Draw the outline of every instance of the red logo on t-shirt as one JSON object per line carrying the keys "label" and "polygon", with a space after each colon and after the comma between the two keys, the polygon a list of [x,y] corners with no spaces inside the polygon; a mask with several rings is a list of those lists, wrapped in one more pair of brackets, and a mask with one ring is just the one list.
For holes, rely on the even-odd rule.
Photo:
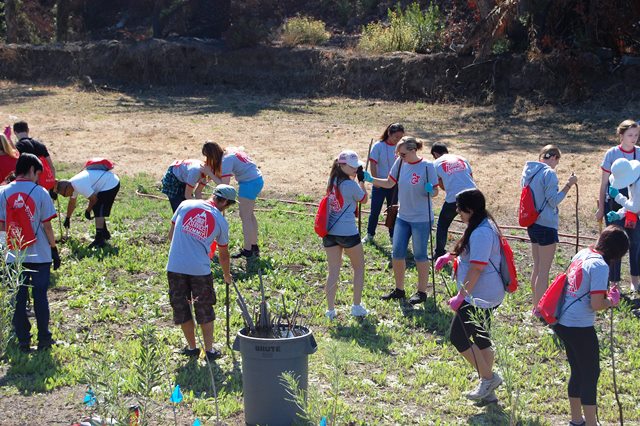
{"label": "red logo on t-shirt", "polygon": [[567,278],[568,284],[567,291],[570,295],[575,296],[579,290],[581,286],[583,279],[583,270],[582,268],[583,264],[583,260],[579,259],[570,265],[569,269],[567,273]]}
{"label": "red logo on t-shirt", "polygon": [[209,237],[212,233],[215,227],[215,219],[211,213],[201,208],[195,208],[186,213],[182,223],[182,232],[195,238],[202,241]]}
{"label": "red logo on t-shirt", "polygon": [[411,180],[411,184],[416,185],[419,181],[421,176],[414,172],[412,175]]}
{"label": "red logo on t-shirt", "polygon": [[237,151],[236,153],[235,151],[235,156],[241,161],[244,163],[250,163],[252,162],[251,159],[245,152],[241,151]]}
{"label": "red logo on t-shirt", "polygon": [[449,175],[463,171],[466,169],[466,165],[464,161],[460,159],[452,159],[454,160],[447,161],[442,163],[442,167],[444,172]]}

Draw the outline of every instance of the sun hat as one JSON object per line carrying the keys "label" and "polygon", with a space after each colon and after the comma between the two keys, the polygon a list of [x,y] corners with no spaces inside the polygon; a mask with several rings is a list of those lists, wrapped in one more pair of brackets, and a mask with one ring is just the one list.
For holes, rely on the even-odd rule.
{"label": "sun hat", "polygon": [[225,184],[217,185],[213,192],[213,195],[227,200],[235,203],[237,194],[235,188],[229,185]]}
{"label": "sun hat", "polygon": [[610,185],[614,188],[619,189],[624,188],[637,181],[640,177],[640,161],[634,160],[629,160],[622,158],[615,160],[611,167],[611,174],[609,178]]}
{"label": "sun hat", "polygon": [[353,168],[357,168],[364,165],[364,163],[360,161],[357,153],[351,150],[343,150],[339,155],[337,160],[339,164],[346,164]]}

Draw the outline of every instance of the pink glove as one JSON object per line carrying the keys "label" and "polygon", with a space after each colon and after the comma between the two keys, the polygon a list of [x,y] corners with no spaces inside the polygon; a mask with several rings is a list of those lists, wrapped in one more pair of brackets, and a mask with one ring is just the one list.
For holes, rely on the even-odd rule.
{"label": "pink glove", "polygon": [[449,299],[447,303],[451,309],[455,312],[459,309],[461,305],[464,301],[464,296],[462,292],[461,291],[457,293],[457,295]]}
{"label": "pink glove", "polygon": [[611,300],[612,306],[613,307],[614,307],[618,306],[621,297],[620,292],[618,286],[612,286],[609,291],[608,290],[607,297]]}
{"label": "pink glove", "polygon": [[441,270],[444,266],[454,260],[455,256],[450,253],[447,253],[437,258],[435,265],[435,270],[437,271]]}
{"label": "pink glove", "polygon": [[9,126],[5,126],[4,130],[4,134],[6,137],[6,138],[10,140],[11,138],[11,127]]}

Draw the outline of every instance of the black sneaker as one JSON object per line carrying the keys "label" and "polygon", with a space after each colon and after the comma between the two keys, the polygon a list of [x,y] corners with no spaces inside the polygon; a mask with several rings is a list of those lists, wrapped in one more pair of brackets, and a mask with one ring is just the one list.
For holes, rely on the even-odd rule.
{"label": "black sneaker", "polygon": [[39,351],[43,351],[51,349],[53,346],[57,344],[58,343],[54,340],[50,340],[48,341],[42,342],[38,342],[37,349]]}
{"label": "black sneaker", "polygon": [[213,351],[206,351],[206,354],[207,360],[212,361],[214,361],[222,357],[222,353],[219,351],[215,349],[211,350]]}
{"label": "black sneaker", "polygon": [[381,297],[382,300],[400,299],[404,299],[406,297],[405,290],[397,289],[399,288],[394,288],[391,292]]}
{"label": "black sneaker", "polygon": [[427,298],[426,292],[422,292],[418,291],[413,295],[412,295],[408,302],[413,305],[419,304],[425,302]]}
{"label": "black sneaker", "polygon": [[106,229],[105,228],[104,235],[104,239],[107,240],[111,239],[111,235],[109,231]]}
{"label": "black sneaker", "polygon": [[189,347],[185,346],[180,352],[181,355],[192,357],[196,357],[199,356],[200,352],[200,350],[199,348],[189,349]]}
{"label": "black sneaker", "polygon": [[103,237],[99,238],[96,237],[89,245],[88,247],[91,248],[104,248],[106,244],[106,240]]}
{"label": "black sneaker", "polygon": [[242,257],[249,258],[255,256],[255,252],[253,250],[249,250],[243,249],[241,251],[231,256],[231,258],[237,259]]}

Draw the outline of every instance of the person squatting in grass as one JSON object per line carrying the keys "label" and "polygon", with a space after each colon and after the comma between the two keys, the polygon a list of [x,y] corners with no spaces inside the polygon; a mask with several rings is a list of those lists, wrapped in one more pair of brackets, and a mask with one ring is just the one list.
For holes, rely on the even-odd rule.
{"label": "person squatting in grass", "polygon": [[204,172],[217,184],[229,184],[232,176],[237,180],[239,188],[238,194],[239,212],[242,225],[244,244],[242,249],[231,257],[234,258],[259,256],[258,235],[258,225],[254,210],[256,200],[263,188],[264,182],[261,171],[250,157],[244,151],[243,147],[228,147],[224,149],[215,142],[206,141],[202,148],[202,152],[206,159],[207,167]]}
{"label": "person squatting in grass", "polygon": [[[404,135],[404,127],[399,122],[388,125],[378,142],[374,144],[369,156],[370,174],[375,178],[386,178],[389,174],[389,172],[396,159],[396,145]],[[397,188],[393,188],[373,187],[371,192],[370,213],[367,228],[367,234],[362,240],[363,243],[372,243],[374,239],[379,218],[383,204],[386,200],[387,209],[397,203]],[[393,240],[393,227],[388,230],[392,242]]]}
{"label": "person squatting in grass", "polygon": [[0,184],[7,183],[9,176],[13,174],[15,170],[15,168],[19,154],[15,149],[13,145],[10,141],[5,134],[0,134]]}
{"label": "person squatting in grass", "polygon": [[194,159],[189,159],[185,160],[176,160],[170,165],[162,179],[162,187],[161,192],[167,195],[169,201],[173,212],[175,212],[182,201],[202,198],[202,192],[207,182],[205,172],[206,166],[202,161]]}
{"label": "person squatting in grass", "polygon": [[76,207],[78,194],[88,197],[88,204],[83,215],[87,220],[91,220],[91,212],[93,212],[96,230],[95,237],[88,247],[104,247],[111,236],[105,219],[110,216],[111,210],[120,188],[120,182],[118,176],[110,170],[85,169],[68,180],[56,181],[54,191],[64,197],[70,197],[67,208],[66,217],[63,224],[65,228],[69,229],[72,215]]}
{"label": "person squatting in grass", "polygon": [[609,265],[620,260],[629,249],[629,240],[624,230],[616,225],[609,225],[603,230],[594,246],[582,250],[574,256],[567,273],[567,286],[558,323],[552,328],[564,345],[570,368],[570,377],[568,383],[568,393],[571,416],[570,426],[597,426],[597,385],[600,372],[599,361],[600,357],[598,337],[594,326],[596,312],[617,306],[620,300],[620,290],[615,284],[607,291],[609,279]]}
{"label": "person squatting in grass", "polygon": [[394,233],[392,247],[392,265],[395,282],[395,288],[381,298],[385,300],[396,299],[405,299],[404,281],[406,266],[406,256],[410,237],[413,243],[413,252],[418,274],[418,286],[417,291],[408,301],[412,304],[417,304],[425,301],[429,272],[428,246],[431,228],[434,217],[433,212],[432,197],[437,195],[437,176],[433,163],[418,156],[417,151],[422,149],[423,144],[412,137],[405,136],[398,143],[396,149],[399,158],[395,161],[386,179],[374,178],[365,171],[365,180],[372,183],[375,187],[392,188],[398,184],[399,209],[394,228]]}
{"label": "person squatting in grass", "polygon": [[534,261],[531,276],[531,282],[533,297],[533,314],[537,315],[536,307],[548,286],[549,282],[549,273],[559,239],[558,238],[559,214],[558,206],[565,197],[571,187],[577,183],[577,176],[571,175],[562,190],[558,192],[558,180],[555,169],[559,163],[561,156],[559,148],[553,145],[546,145],[540,151],[538,161],[528,161],[525,165],[522,173],[521,184],[522,189],[528,184],[534,196],[535,209],[540,213],[535,223],[526,229],[531,242],[532,256]]}
{"label": "person squatting in grass", "polygon": [[209,360],[214,360],[220,357],[221,353],[213,348],[213,338],[215,314],[213,307],[216,302],[216,297],[210,265],[209,251],[213,242],[217,242],[219,263],[222,268],[224,282],[231,285],[230,258],[228,249],[229,231],[228,224],[222,213],[237,201],[235,188],[222,184],[216,187],[211,197],[206,200],[186,200],[179,205],[173,216],[169,235],[170,245],[168,261],[166,268],[169,287],[169,297],[173,312],[173,322],[181,327],[188,345],[180,352],[187,356],[197,356],[201,353],[196,344],[195,326],[189,304],[193,302],[193,310],[202,331],[206,355]]}
{"label": "person squatting in grass", "polygon": [[[19,238],[23,241],[12,241],[22,249],[9,251],[5,260],[9,265],[15,263],[17,259],[22,263],[22,282],[16,296],[13,323],[20,350],[28,353],[31,349],[31,325],[27,315],[26,307],[29,287],[31,288],[37,325],[38,350],[50,349],[55,342],[49,329],[50,312],[47,291],[50,284],[50,268],[57,270],[61,264],[52,227],[50,222],[57,214],[52,200],[46,190],[37,184],[39,176],[43,169],[42,162],[33,154],[22,154],[16,164],[16,179],[10,184],[0,187],[0,231],[7,231],[7,243],[11,244],[12,238]],[[12,236],[14,230],[20,229],[20,236]],[[23,212],[23,220],[15,216]],[[27,235],[30,240],[24,241]]]}
{"label": "person squatting in grass", "polygon": [[[365,265],[363,248],[355,219],[358,203],[366,204],[367,200],[367,194],[364,184],[364,173],[361,168],[362,164],[354,151],[346,150],[340,153],[333,163],[327,185],[329,213],[328,226],[328,233],[323,239],[323,246],[327,254],[328,274],[325,289],[327,299],[328,309],[324,315],[332,321],[336,316],[335,299],[342,261],[343,250],[351,261],[353,272],[353,304],[351,308],[351,314],[356,317],[364,317],[369,312],[361,305],[361,300],[364,283],[364,275]],[[353,179],[357,177],[358,183]]]}
{"label": "person squatting in grass", "polygon": [[489,335],[493,312],[503,301],[505,294],[504,285],[498,271],[501,261],[500,239],[501,234],[497,224],[486,208],[486,199],[479,189],[469,189],[456,194],[456,209],[466,227],[462,236],[451,253],[446,254],[437,259],[434,269],[438,270],[457,257],[458,263],[456,277],[458,293],[447,302],[455,314],[450,327],[450,340],[457,350],[478,372],[481,378],[478,387],[466,396],[473,400],[482,400],[487,403],[498,401],[494,391],[502,382],[502,378],[493,371],[495,355]]}
{"label": "person squatting in grass", "polygon": [[[619,145],[608,149],[601,164],[602,171],[598,202],[598,210],[595,217],[600,223],[604,218],[607,225],[614,224],[624,227],[624,218],[620,218],[613,220],[609,220],[607,214],[612,211],[617,211],[622,207],[608,194],[612,165],[617,159],[640,160],[640,147],[636,146],[640,133],[640,127],[636,121],[628,119],[619,124],[616,131],[619,141]],[[630,258],[631,291],[640,291],[640,264],[637,259]],[[637,252],[640,245],[640,234],[637,228],[627,230],[630,241],[630,256]],[[621,260],[610,265],[610,274],[609,281],[617,285],[621,279]],[[622,195],[628,197],[627,187],[619,188]]]}
{"label": "person squatting in grass", "polygon": [[446,192],[445,200],[441,208],[437,224],[436,237],[436,246],[434,256],[438,258],[446,253],[446,247],[448,231],[449,227],[457,214],[456,209],[456,195],[463,190],[477,188],[473,178],[471,166],[466,159],[458,155],[450,154],[446,145],[442,143],[434,143],[431,148],[431,154],[435,160],[434,165],[438,178],[438,186]]}

